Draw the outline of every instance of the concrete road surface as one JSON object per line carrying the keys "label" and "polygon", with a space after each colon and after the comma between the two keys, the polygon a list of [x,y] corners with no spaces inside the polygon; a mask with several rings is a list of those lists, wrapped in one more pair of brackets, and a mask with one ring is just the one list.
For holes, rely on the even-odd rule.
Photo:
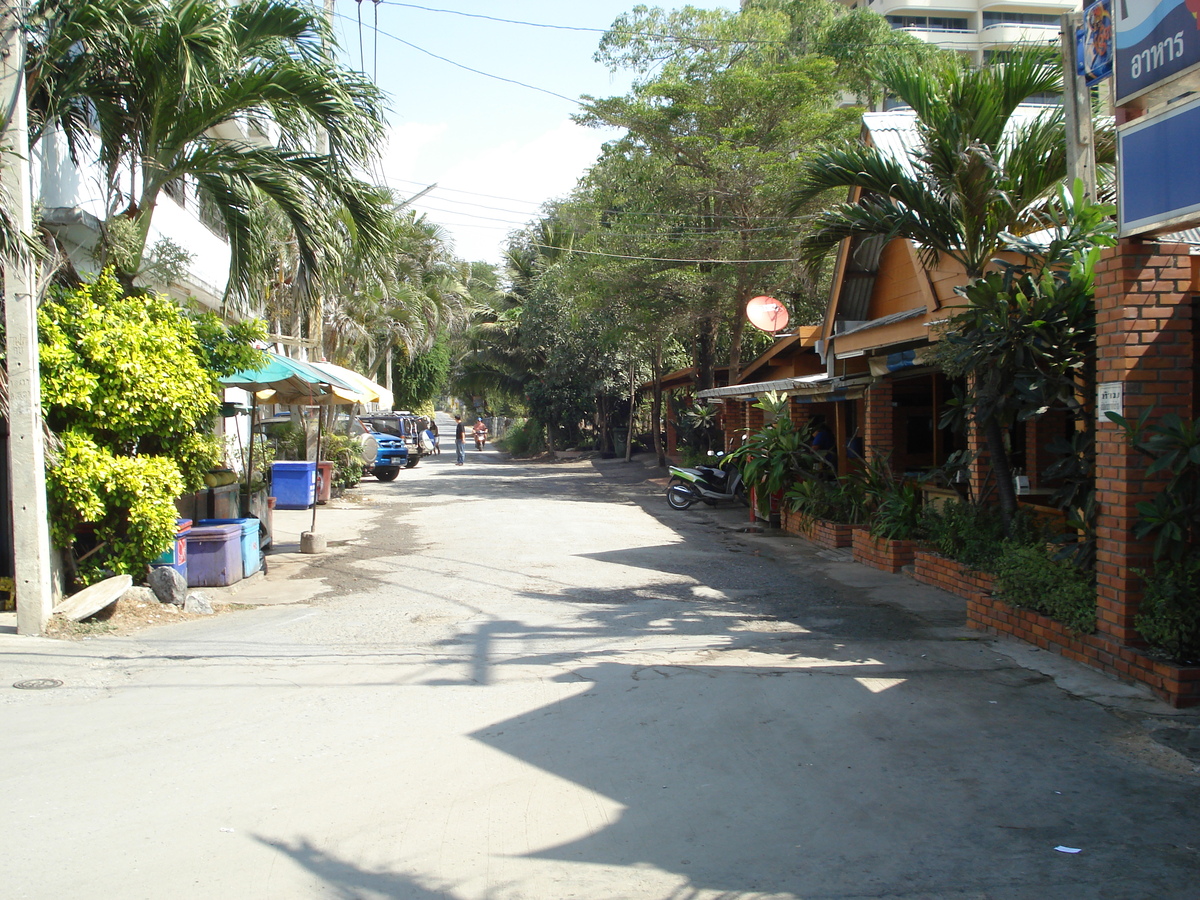
{"label": "concrete road surface", "polygon": [[[653,470],[619,461],[509,464],[490,448],[456,468],[451,451],[317,512],[331,550],[319,558],[293,552],[311,513],[280,513],[270,574],[232,597],[259,607],[117,637],[70,643],[0,634],[0,729],[4,743],[0,896],[7,898],[450,898],[454,900],[723,900],[893,898],[1200,898],[1199,720],[1069,662],[963,629],[962,602],[903,577],[879,574],[785,536],[743,534],[744,509],[669,511]],[[27,679],[58,679],[62,686],[40,691],[10,687]]]}

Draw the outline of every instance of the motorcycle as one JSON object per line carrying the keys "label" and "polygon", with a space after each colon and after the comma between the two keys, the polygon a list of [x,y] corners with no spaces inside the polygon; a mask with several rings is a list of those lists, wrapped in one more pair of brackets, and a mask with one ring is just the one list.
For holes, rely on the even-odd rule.
{"label": "motorcycle", "polygon": [[[685,510],[698,501],[712,506],[721,501],[733,500],[748,506],[749,501],[740,472],[736,467],[720,463],[716,465],[687,468],[672,466],[668,468],[672,479],[667,488],[667,499],[670,506],[678,510]],[[709,455],[720,459],[725,454],[710,451]]]}
{"label": "motorcycle", "polygon": [[474,433],[474,439],[476,448],[478,451],[482,451],[486,442],[487,431],[478,431]]}

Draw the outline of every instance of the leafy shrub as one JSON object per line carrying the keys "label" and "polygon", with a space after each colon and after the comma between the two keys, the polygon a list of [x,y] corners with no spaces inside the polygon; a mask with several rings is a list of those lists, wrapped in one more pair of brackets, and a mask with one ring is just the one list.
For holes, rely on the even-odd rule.
{"label": "leafy shrub", "polygon": [[1077,632],[1089,633],[1095,629],[1096,609],[1096,594],[1094,584],[1086,574],[1070,563],[1051,558],[1044,548],[1004,541],[992,567],[996,576],[999,593],[1003,599],[1015,606],[1031,609],[1055,619]]}
{"label": "leafy shrub", "polygon": [[911,540],[918,536],[922,518],[922,496],[919,486],[913,483],[898,482],[887,491],[874,497],[875,504],[871,514],[871,535],[876,538],[891,540]]}
{"label": "leafy shrub", "polygon": [[56,289],[38,310],[42,397],[48,425],[62,437],[63,451],[47,466],[47,490],[55,545],[67,551],[66,560],[74,582],[87,584],[110,572],[137,575],[174,540],[175,496],[202,486],[204,474],[221,460],[224,447],[207,432],[218,408],[216,372],[262,358],[260,352],[240,343],[263,330],[261,323],[228,329],[211,315],[192,320],[167,297],[126,293],[108,272],[73,290]]}
{"label": "leafy shrub", "polygon": [[832,481],[817,479],[807,479],[794,485],[785,495],[792,505],[792,510],[814,518],[824,519],[840,524],[863,524],[866,514],[865,496],[859,483],[850,479],[839,479]]}
{"label": "leafy shrub", "polygon": [[112,574],[141,575],[147,562],[156,557],[174,541],[176,512],[173,499],[183,491],[183,479],[174,461],[161,457],[121,457],[85,436],[71,430],[61,436],[62,448],[47,480],[48,499],[54,512],[51,518],[51,536],[58,547],[75,549],[78,542],[86,552],[80,558],[75,579],[80,585],[90,584]]}
{"label": "leafy shrub", "polygon": [[542,425],[536,420],[531,418],[514,424],[507,432],[504,437],[495,442],[499,448],[516,457],[532,456],[545,450],[544,434]]}
{"label": "leafy shrub", "polygon": [[332,486],[336,488],[350,488],[355,486],[361,481],[363,470],[361,455],[361,446],[356,438],[345,435],[328,433],[323,436],[323,456],[334,464],[331,478]]}
{"label": "leafy shrub", "polygon": [[1200,593],[1200,558],[1194,555],[1179,562],[1160,562],[1149,575],[1142,573],[1146,581],[1146,592],[1134,625],[1153,649],[1174,660],[1186,664],[1200,664],[1200,604],[1196,601]]}
{"label": "leafy shrub", "polygon": [[1006,535],[1003,521],[998,508],[961,502],[946,502],[938,508],[926,507],[921,514],[920,536],[944,556],[985,572],[994,572],[996,563],[1006,542],[1020,546],[1040,546],[1046,543],[1046,536],[1036,523],[1026,512],[1019,509],[1012,522],[1010,535]]}

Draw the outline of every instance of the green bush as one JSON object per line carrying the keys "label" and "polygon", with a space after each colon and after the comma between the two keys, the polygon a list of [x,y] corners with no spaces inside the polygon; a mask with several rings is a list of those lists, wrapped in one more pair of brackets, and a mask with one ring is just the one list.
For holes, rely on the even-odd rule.
{"label": "green bush", "polygon": [[1146,581],[1146,592],[1134,625],[1154,650],[1173,660],[1185,664],[1200,664],[1200,605],[1196,602],[1200,593],[1200,558],[1194,555],[1177,562],[1161,561],[1149,575],[1142,573]]}
{"label": "green bush", "polygon": [[1006,542],[1018,546],[1039,547],[1047,543],[1048,537],[1028,513],[1019,509],[1012,522],[1011,533],[1007,536],[998,508],[960,502],[944,502],[939,508],[927,507],[922,511],[919,533],[921,538],[930,544],[941,554],[978,570],[993,573]]}
{"label": "green bush", "polygon": [[238,343],[259,332],[254,328],[227,330],[211,316],[192,321],[166,296],[127,295],[109,272],[73,290],[55,289],[38,310],[42,395],[47,425],[62,437],[63,451],[47,465],[47,489],[55,544],[64,550],[72,581],[85,585],[111,572],[141,576],[145,565],[170,546],[174,538],[175,496],[202,486],[204,474],[221,460],[222,446],[207,433],[218,409],[216,372],[262,355]]}
{"label": "green bush", "polygon": [[74,578],[78,584],[87,585],[115,573],[140,577],[147,563],[171,546],[175,536],[176,510],[173,499],[183,491],[183,478],[173,460],[154,456],[135,457],[119,456],[85,436],[70,430],[61,436],[62,447],[47,479],[47,495],[52,510],[51,535],[56,546],[82,551]]}
{"label": "green bush", "polygon": [[363,470],[361,455],[361,446],[357,439],[346,435],[325,433],[323,437],[323,457],[334,464],[331,479],[332,486],[336,488],[352,488],[361,481]]}
{"label": "green bush", "polygon": [[495,442],[498,447],[516,457],[523,457],[535,455],[546,450],[545,444],[543,426],[534,419],[530,418],[513,425],[507,432],[504,437]]}
{"label": "green bush", "polygon": [[1076,632],[1089,633],[1095,629],[1096,609],[1096,591],[1091,579],[1071,563],[1051,558],[1044,547],[1023,545],[1007,541],[1001,544],[992,567],[996,576],[998,592],[1003,599],[1013,605],[1037,611],[1061,622]]}
{"label": "green bush", "polygon": [[784,496],[791,502],[792,510],[814,518],[824,519],[840,524],[858,525],[864,523],[866,514],[865,496],[860,482],[849,479],[826,480],[812,478],[796,483]]}
{"label": "green bush", "polygon": [[898,482],[889,490],[874,497],[875,505],[870,515],[871,535],[876,538],[891,540],[912,540],[918,535],[921,522],[922,506],[922,494],[917,484]]}

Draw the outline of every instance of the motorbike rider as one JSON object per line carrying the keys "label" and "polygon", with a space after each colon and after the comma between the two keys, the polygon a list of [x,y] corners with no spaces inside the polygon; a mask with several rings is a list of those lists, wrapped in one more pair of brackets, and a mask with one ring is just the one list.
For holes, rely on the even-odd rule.
{"label": "motorbike rider", "polygon": [[474,425],[472,430],[476,443],[477,449],[481,450],[488,434],[488,430],[486,425],[483,421],[481,417],[477,417],[476,423]]}

